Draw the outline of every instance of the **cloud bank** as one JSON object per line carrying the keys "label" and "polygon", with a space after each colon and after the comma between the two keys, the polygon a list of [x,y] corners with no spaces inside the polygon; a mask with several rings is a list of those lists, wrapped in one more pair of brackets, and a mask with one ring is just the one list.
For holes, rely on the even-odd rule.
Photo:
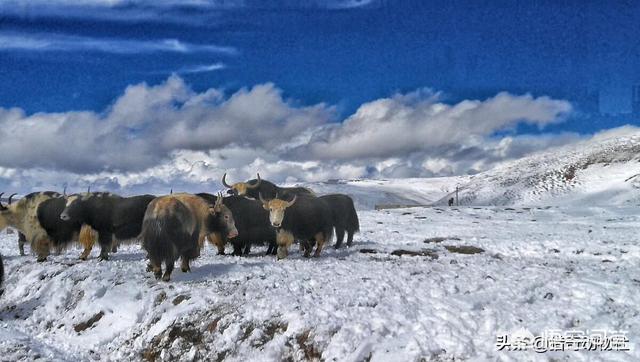
{"label": "cloud bank", "polygon": [[32,189],[59,188],[66,184],[81,190],[91,184],[93,189],[106,189],[121,192],[166,192],[169,188],[198,191],[212,184],[218,187],[222,172],[229,172],[232,179],[247,179],[258,173],[277,182],[316,181],[339,178],[384,177],[412,177],[477,173],[498,164],[549,147],[579,140],[575,134],[498,137],[494,135],[524,123],[543,126],[562,120],[572,110],[569,102],[547,98],[501,93],[484,100],[467,100],[453,104],[444,103],[439,94],[424,89],[362,104],[356,112],[341,122],[333,105],[324,104],[304,105],[293,99],[286,99],[280,89],[269,83],[241,89],[231,94],[215,88],[196,93],[177,74],[158,85],[138,84],[130,86],[103,112],[79,111],[27,114],[19,108],[0,109],[0,187],[26,192]]}

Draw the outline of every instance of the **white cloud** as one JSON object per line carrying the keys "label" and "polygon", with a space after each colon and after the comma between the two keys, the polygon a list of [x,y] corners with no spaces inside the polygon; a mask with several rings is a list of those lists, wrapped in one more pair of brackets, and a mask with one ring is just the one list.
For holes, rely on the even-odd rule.
{"label": "white cloud", "polygon": [[518,96],[502,93],[483,101],[469,100],[450,105],[439,100],[438,94],[424,90],[365,103],[342,123],[336,123],[335,108],[326,104],[306,105],[283,98],[281,90],[269,83],[241,89],[231,95],[214,88],[196,93],[176,74],[160,84],[151,86],[144,83],[129,86],[104,112],[79,111],[29,114],[18,108],[0,110],[0,190],[60,189],[68,182],[70,192],[85,190],[90,183],[93,189],[108,189],[120,192],[150,192],[165,193],[169,189],[195,191],[219,186],[219,177],[226,171],[233,180],[253,178],[256,172],[276,182],[315,181],[339,178],[386,177],[418,177],[474,173],[488,169],[506,160],[518,158],[539,150],[576,141],[580,137],[574,134],[496,137],[494,133],[527,121],[540,126],[559,121],[571,108],[567,102],[542,97]]}
{"label": "white cloud", "polygon": [[368,8],[381,6],[381,0],[314,0],[310,1],[288,0],[172,0],[16,0],[2,0],[0,4],[0,14],[28,18],[48,17],[82,19],[92,19],[127,22],[158,22],[183,23],[201,25],[209,25],[229,20],[222,11],[243,9],[274,10],[284,9],[288,11],[297,9],[312,10],[339,9],[337,10]]}
{"label": "white cloud", "polygon": [[211,53],[232,55],[238,53],[234,47],[205,44],[196,44],[184,42],[176,39],[142,40],[137,40],[106,38],[100,38],[61,34],[39,33],[21,33],[5,32],[0,34],[0,51],[10,51],[14,50],[39,52],[52,51],[68,52],[73,51],[89,51],[120,54],[152,53],[159,52],[188,53]]}
{"label": "white cloud", "polygon": [[226,68],[226,64],[219,62],[217,63],[202,65],[190,66],[181,68],[177,73],[182,74],[191,74],[211,72],[221,70]]}
{"label": "white cloud", "polygon": [[428,92],[421,91],[403,95],[399,95],[363,104],[354,115],[346,119],[342,125],[335,127],[325,134],[318,135],[311,145],[311,150],[317,157],[330,158],[388,157],[400,154],[433,148],[439,148],[468,142],[475,137],[486,137],[498,131],[513,127],[522,122],[543,126],[558,121],[572,109],[570,103],[545,97],[534,98],[530,95],[516,96],[504,92],[484,101],[466,100],[453,105],[449,105],[438,101],[438,95]]}

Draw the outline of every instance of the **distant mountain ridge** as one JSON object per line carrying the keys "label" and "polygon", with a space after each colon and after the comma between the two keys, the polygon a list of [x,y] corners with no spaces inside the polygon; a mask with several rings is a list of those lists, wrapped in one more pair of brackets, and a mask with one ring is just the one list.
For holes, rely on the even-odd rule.
{"label": "distant mountain ridge", "polygon": [[459,186],[459,202],[461,206],[515,205],[617,206],[640,205],[640,129],[632,127],[624,127],[599,134],[588,140],[538,153],[524,158],[504,163],[493,169],[471,176],[402,179],[337,181],[303,184],[321,193],[342,192],[353,196],[359,208],[370,209],[377,205],[396,206],[407,205],[447,205],[448,200],[455,195],[455,187]]}

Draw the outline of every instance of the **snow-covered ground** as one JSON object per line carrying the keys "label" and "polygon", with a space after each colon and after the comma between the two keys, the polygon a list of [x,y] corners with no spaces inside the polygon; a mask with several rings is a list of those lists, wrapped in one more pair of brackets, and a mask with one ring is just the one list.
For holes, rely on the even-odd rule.
{"label": "snow-covered ground", "polygon": [[[250,257],[217,256],[210,246],[193,265],[191,274],[175,271],[171,283],[158,282],[145,272],[144,253],[135,245],[122,248],[109,262],[99,262],[94,258],[83,263],[77,260],[79,249],[71,249],[39,265],[32,256],[18,257],[16,235],[0,235],[0,250],[5,258],[7,276],[5,293],[0,300],[0,360],[36,359],[47,360],[196,360],[267,361],[320,359],[340,361],[485,360],[640,360],[640,244],[638,237],[640,218],[637,208],[538,208],[471,207],[465,208],[420,208],[360,211],[362,232],[351,249],[327,249],[320,258],[303,259],[296,247],[284,262],[262,256],[265,248],[256,247]],[[537,335],[548,329],[577,330],[609,329],[626,331],[632,348],[630,352],[560,352],[546,353],[497,351],[496,335],[524,328]],[[485,251],[473,254],[451,252],[444,246],[474,246]],[[424,256],[391,255],[399,250],[424,252]]]}

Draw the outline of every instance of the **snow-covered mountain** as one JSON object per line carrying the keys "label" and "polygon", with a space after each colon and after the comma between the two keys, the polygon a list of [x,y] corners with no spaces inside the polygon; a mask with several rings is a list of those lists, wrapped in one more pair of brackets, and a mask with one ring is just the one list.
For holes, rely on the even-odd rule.
{"label": "snow-covered mountain", "polygon": [[[502,165],[491,170],[471,177],[460,192],[460,204],[465,205],[635,205],[640,204],[640,131],[624,132],[631,130],[624,128],[613,132],[598,135],[589,140],[568,146],[551,150]],[[444,204],[446,198],[442,198],[438,203]]]}
{"label": "snow-covered mountain", "polygon": [[503,164],[491,170],[471,176],[405,179],[340,181],[303,184],[321,193],[339,192],[351,195],[360,209],[370,209],[380,205],[390,206],[427,205],[446,205],[449,198],[454,197],[456,186],[460,187],[459,196],[460,205],[468,206],[481,205],[564,205],[587,206],[635,205],[640,204],[640,130],[623,127],[568,146],[556,148]]}

